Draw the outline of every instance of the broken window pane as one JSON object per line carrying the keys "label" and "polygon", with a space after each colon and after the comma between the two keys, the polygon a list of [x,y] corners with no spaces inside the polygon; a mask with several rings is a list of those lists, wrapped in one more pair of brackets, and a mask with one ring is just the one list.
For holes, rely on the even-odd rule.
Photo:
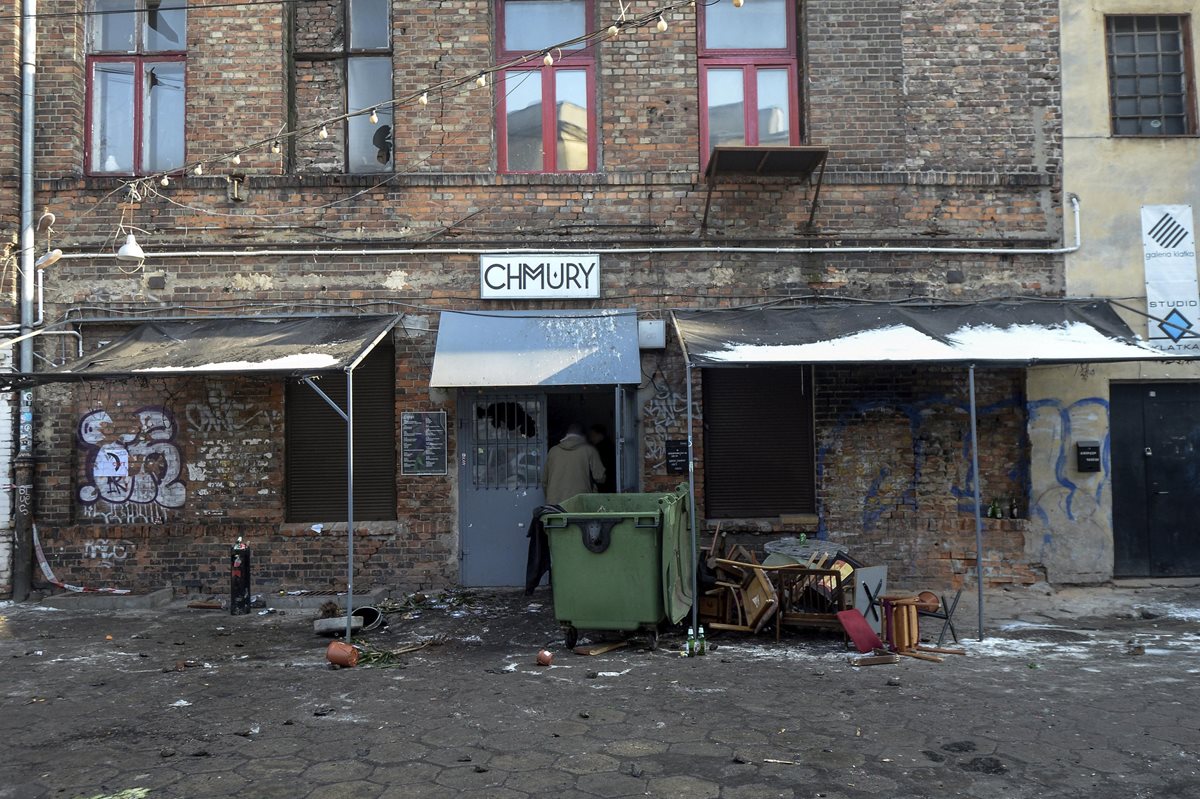
{"label": "broken window pane", "polygon": [[[509,51],[533,51],[540,50],[583,35],[587,32],[585,0],[504,0],[504,48]],[[582,47],[582,44],[575,44],[572,49]],[[756,2],[768,2],[771,0],[756,0]]]}
{"label": "broken window pane", "polygon": [[143,79],[143,170],[148,172],[169,171],[182,167],[184,160],[184,64],[180,62],[151,62],[145,64]]}
{"label": "broken window pane", "polygon": [[586,171],[589,166],[588,127],[588,104],[587,73],[583,70],[555,70],[557,140],[557,171]]}
{"label": "broken window pane", "polygon": [[133,129],[131,114],[134,104],[134,64],[129,62],[102,62],[95,64],[91,88],[92,92],[91,169],[97,173],[130,173],[134,172],[133,153]]}
{"label": "broken window pane", "polygon": [[146,52],[181,51],[186,50],[186,19],[185,0],[146,0],[146,14],[144,32],[144,48]]}
{"label": "broken window pane", "polygon": [[709,49],[786,49],[788,45],[787,11],[784,0],[752,0],[739,9],[730,3],[720,2],[705,6],[705,47]]}
{"label": "broken window pane", "polygon": [[350,0],[350,49],[389,49],[391,41],[391,30],[389,16],[390,0]]}
{"label": "broken window pane", "polygon": [[[369,115],[355,116],[348,120],[349,173],[364,173],[389,171],[392,157],[392,112],[390,107],[376,109],[377,123],[371,123]],[[348,82],[347,97],[350,111],[369,108],[389,100],[392,94],[391,56],[377,57],[356,57],[348,59]]]}
{"label": "broken window pane", "polygon": [[758,128],[758,145],[788,145],[790,141],[790,105],[788,71],[784,69],[761,69],[757,72]]}
{"label": "broken window pane", "polygon": [[96,0],[93,8],[94,14],[90,17],[91,29],[89,48],[91,52],[133,52],[135,48],[135,25],[134,0]]}
{"label": "broken window pane", "polygon": [[728,146],[741,146],[746,144],[745,127],[743,69],[709,69],[707,73],[707,90],[709,147]]}
{"label": "broken window pane", "polygon": [[503,89],[505,93],[507,137],[507,169],[514,172],[534,172],[542,170],[544,161],[542,113],[542,79],[540,73],[531,71],[514,71],[506,74]]}

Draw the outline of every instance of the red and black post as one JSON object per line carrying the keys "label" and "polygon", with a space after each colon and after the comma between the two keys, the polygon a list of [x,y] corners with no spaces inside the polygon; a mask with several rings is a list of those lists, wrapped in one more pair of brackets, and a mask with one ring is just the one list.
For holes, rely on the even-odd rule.
{"label": "red and black post", "polygon": [[231,584],[230,607],[231,615],[244,615],[249,614],[251,606],[251,591],[250,550],[240,536],[231,549]]}

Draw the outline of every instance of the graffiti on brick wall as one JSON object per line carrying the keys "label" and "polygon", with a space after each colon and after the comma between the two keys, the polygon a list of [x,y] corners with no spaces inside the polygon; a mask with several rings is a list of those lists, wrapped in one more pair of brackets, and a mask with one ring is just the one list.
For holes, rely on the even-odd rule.
{"label": "graffiti on brick wall", "polygon": [[676,389],[666,381],[660,383],[654,381],[654,395],[646,405],[643,422],[644,428],[645,457],[652,470],[663,470],[666,465],[666,448],[668,439],[686,437],[686,421],[687,405],[686,394]]}
{"label": "graffiti on brick wall", "polygon": [[[843,414],[819,447],[817,453],[817,485],[823,485],[831,457],[840,453],[862,434],[860,427],[866,420],[888,427],[908,428],[908,447],[896,451],[887,462],[873,461],[862,497],[862,527],[864,531],[874,530],[885,515],[897,508],[919,509],[923,476],[933,448],[937,457],[945,457],[940,447],[931,447],[933,435],[926,429],[929,419],[945,419],[945,412],[959,412],[965,418],[969,411],[968,405],[960,400],[936,395],[911,403],[899,403],[884,399],[859,403]],[[947,490],[957,501],[959,511],[972,511],[975,479],[970,457],[971,443],[970,432],[963,433],[959,453],[965,466],[963,481],[951,481]],[[976,409],[981,422],[1020,405],[1020,398],[1012,396]],[[1006,476],[1013,484],[1022,485],[1028,481],[1024,463],[1018,461]],[[818,536],[826,534],[827,513],[820,513]]]}
{"label": "graffiti on brick wall", "polygon": [[84,560],[96,560],[99,567],[111,569],[133,555],[137,545],[129,540],[116,539],[93,539],[84,542],[83,553]]}
{"label": "graffiti on brick wall", "polygon": [[77,431],[79,447],[84,451],[84,476],[77,493],[85,517],[106,523],[162,523],[186,502],[187,489],[182,474],[184,459],[176,440],[177,426],[174,415],[166,408],[153,406],[139,409],[131,414],[118,414],[117,420],[105,409],[95,410],[81,416]]}
{"label": "graffiti on brick wall", "polygon": [[273,429],[271,416],[266,410],[260,407],[256,410],[253,404],[231,397],[223,384],[212,384],[208,388],[206,401],[189,403],[184,410],[189,432],[202,435],[227,434],[239,433],[258,421],[257,426]]}

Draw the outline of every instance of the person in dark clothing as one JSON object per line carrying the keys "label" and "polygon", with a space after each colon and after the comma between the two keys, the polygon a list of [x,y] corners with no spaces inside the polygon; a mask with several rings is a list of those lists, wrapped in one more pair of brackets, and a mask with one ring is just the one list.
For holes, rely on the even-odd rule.
{"label": "person in dark clothing", "polygon": [[605,478],[597,483],[597,492],[602,493],[614,493],[616,489],[615,444],[608,436],[605,426],[601,424],[594,424],[589,427],[587,436],[589,442],[597,451],[604,468]]}

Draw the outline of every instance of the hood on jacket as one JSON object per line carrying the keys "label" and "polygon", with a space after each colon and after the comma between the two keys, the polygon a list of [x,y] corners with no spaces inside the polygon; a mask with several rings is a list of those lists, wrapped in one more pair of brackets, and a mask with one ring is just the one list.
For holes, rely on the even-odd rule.
{"label": "hood on jacket", "polygon": [[582,435],[571,433],[563,437],[558,445],[567,450],[574,450],[587,442]]}

